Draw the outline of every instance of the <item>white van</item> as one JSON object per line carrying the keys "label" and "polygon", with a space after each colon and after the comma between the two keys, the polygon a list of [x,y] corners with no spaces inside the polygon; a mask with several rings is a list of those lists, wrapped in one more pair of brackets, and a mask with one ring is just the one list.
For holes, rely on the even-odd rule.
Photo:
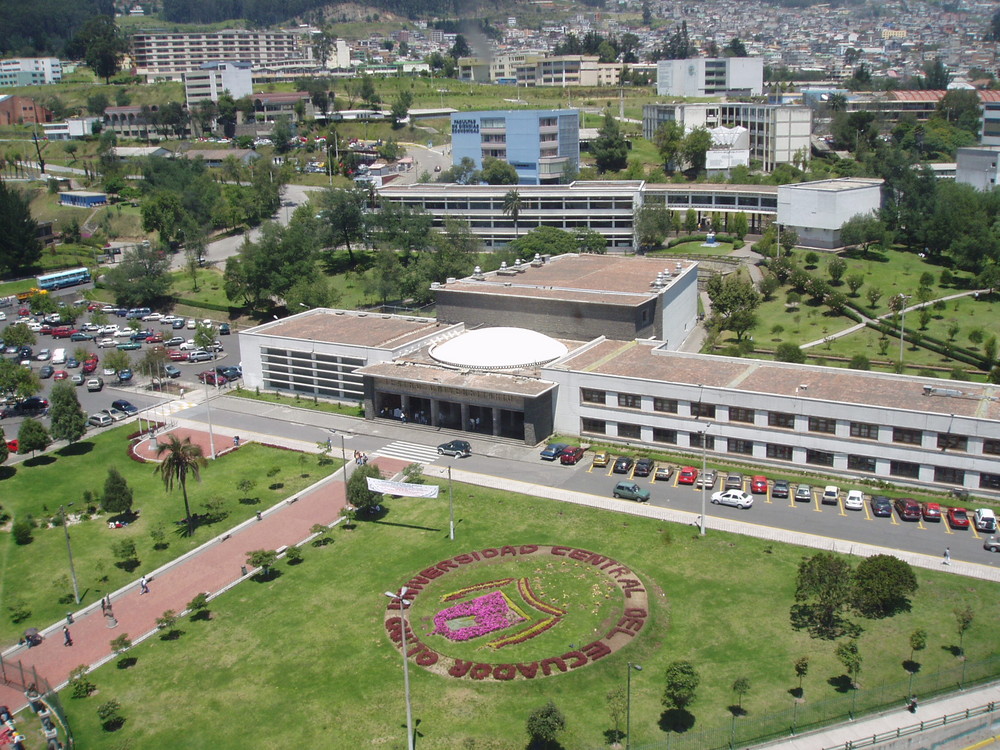
{"label": "white van", "polygon": [[51,360],[52,364],[63,364],[67,362],[66,349],[64,348],[56,348],[53,353]]}

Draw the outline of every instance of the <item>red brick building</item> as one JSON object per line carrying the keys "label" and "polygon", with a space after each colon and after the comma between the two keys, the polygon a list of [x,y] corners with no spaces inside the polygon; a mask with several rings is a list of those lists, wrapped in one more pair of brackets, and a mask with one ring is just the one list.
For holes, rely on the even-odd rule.
{"label": "red brick building", "polygon": [[53,121],[52,111],[36,103],[33,99],[27,97],[9,96],[0,96],[0,125],[12,125],[28,123],[47,123]]}

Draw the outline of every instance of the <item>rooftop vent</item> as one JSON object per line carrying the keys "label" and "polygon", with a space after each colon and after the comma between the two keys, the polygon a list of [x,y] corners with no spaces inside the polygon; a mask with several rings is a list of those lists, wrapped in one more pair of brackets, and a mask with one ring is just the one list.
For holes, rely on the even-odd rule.
{"label": "rooftop vent", "polygon": [[939,396],[960,397],[966,395],[963,391],[956,389],[936,387],[935,386],[925,385],[923,388],[925,396]]}
{"label": "rooftop vent", "polygon": [[456,278],[454,277],[449,277],[446,279],[446,283],[451,284],[456,282]]}
{"label": "rooftop vent", "polygon": [[536,253],[532,261],[531,260],[531,265],[535,267],[539,267],[544,264],[540,254]]}

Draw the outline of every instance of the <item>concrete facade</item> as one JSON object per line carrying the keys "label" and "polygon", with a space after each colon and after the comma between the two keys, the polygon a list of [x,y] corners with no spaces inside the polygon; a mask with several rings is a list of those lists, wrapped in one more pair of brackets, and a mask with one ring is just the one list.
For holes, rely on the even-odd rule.
{"label": "concrete facade", "polygon": [[529,86],[584,86],[591,87],[618,85],[623,63],[601,63],[598,56],[576,55],[551,56],[543,53],[518,52],[502,53],[488,59],[473,57],[458,58],[459,80]]}
{"label": "concrete facade", "polygon": [[40,85],[59,83],[62,79],[62,65],[59,58],[51,57],[43,58],[13,58],[0,60],[0,88],[17,86]]}
{"label": "concrete facade", "polygon": [[731,58],[691,58],[680,60],[660,60],[657,65],[657,94],[661,96],[698,97],[728,95],[744,95],[759,96],[763,94],[763,59],[758,57]]}
{"label": "concrete facade", "polygon": [[50,140],[64,140],[84,138],[94,135],[94,124],[101,122],[102,117],[94,116],[69,118],[63,122],[42,124],[46,137]]}
{"label": "concrete facade", "polygon": [[779,224],[797,232],[799,245],[824,249],[840,248],[840,229],[844,223],[855,216],[872,214],[881,207],[881,179],[853,178],[844,178],[778,186],[778,206],[777,219]]}
{"label": "concrete facade", "polygon": [[985,146],[1000,146],[1000,101],[994,102],[983,102],[983,110],[980,143]]}
{"label": "concrete facade", "polygon": [[52,122],[53,118],[51,111],[28,97],[6,95],[0,97],[0,125],[14,125],[35,123],[40,124]]}
{"label": "concrete facade", "polygon": [[217,61],[203,64],[196,70],[183,73],[187,107],[192,108],[202,101],[218,102],[220,95],[227,91],[234,100],[252,94],[253,85],[250,62],[225,62]]}
{"label": "concrete facade", "polygon": [[980,191],[991,191],[997,186],[1000,175],[1000,145],[994,146],[965,147],[957,149],[957,162],[955,178],[957,182],[971,185]]}

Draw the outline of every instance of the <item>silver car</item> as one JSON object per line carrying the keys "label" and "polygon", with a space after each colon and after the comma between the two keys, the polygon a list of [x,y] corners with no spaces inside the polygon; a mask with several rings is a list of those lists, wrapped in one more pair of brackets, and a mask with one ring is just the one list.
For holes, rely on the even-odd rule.
{"label": "silver car", "polygon": [[711,497],[712,503],[717,504],[733,506],[742,509],[751,507],[754,499],[752,495],[741,490],[735,489],[731,489],[714,493]]}

